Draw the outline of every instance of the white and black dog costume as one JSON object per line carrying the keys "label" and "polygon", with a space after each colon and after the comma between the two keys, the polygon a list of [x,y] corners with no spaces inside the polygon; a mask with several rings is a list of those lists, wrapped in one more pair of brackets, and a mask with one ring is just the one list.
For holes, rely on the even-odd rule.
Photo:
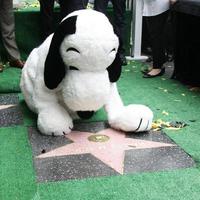
{"label": "white and black dog costume", "polygon": [[80,10],[72,13],[62,20],[55,33],[49,36],[39,47],[34,49],[29,56],[23,69],[20,85],[26,101],[30,109],[38,114],[38,120],[37,122],[39,130],[44,134],[49,135],[61,135],[69,133],[73,127],[73,119],[78,118],[88,118],[92,116],[93,112],[98,110],[104,106],[107,113],[109,125],[114,128],[125,131],[137,131],[135,132],[150,130],[152,125],[153,113],[148,107],[141,105],[132,105],[124,106],[117,89],[116,82],[119,78],[121,73],[121,63],[117,52],[119,43],[116,35],[114,34],[112,25],[104,14],[91,10]]}

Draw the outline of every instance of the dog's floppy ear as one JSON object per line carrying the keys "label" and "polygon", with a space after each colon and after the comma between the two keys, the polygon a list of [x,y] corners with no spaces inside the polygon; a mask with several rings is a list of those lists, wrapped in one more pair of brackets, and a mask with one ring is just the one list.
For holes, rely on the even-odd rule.
{"label": "dog's floppy ear", "polygon": [[109,76],[110,83],[111,82],[118,82],[116,81],[120,78],[122,67],[122,62],[120,58],[119,53],[117,53],[115,59],[111,65],[107,68]]}
{"label": "dog's floppy ear", "polygon": [[59,25],[53,36],[50,46],[48,54],[45,62],[44,71],[44,81],[46,86],[50,89],[54,89],[57,87],[64,77],[66,73],[65,65],[60,54],[60,46],[62,42],[67,35],[74,34],[76,31],[76,26],[77,16],[73,16],[66,19],[62,22]]}

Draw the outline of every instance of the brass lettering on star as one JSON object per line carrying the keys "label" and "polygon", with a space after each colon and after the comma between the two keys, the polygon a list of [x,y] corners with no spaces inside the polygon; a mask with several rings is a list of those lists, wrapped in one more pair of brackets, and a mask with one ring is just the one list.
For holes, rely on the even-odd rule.
{"label": "brass lettering on star", "polygon": [[92,142],[105,142],[109,140],[110,139],[107,135],[95,134],[96,135],[92,135],[88,137],[88,140]]}

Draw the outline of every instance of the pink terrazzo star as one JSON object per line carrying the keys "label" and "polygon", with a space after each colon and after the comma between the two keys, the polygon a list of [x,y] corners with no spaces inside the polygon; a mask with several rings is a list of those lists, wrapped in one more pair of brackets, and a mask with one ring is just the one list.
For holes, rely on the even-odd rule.
{"label": "pink terrazzo star", "polygon": [[95,134],[99,137],[105,137],[109,140],[102,142],[95,142],[88,139],[95,135],[94,133],[74,131],[67,135],[67,138],[73,141],[73,143],[57,148],[51,151],[44,154],[39,155],[37,158],[55,157],[58,156],[70,155],[85,154],[89,153],[91,154],[121,174],[123,174],[125,150],[137,149],[156,148],[161,147],[174,146],[173,144],[163,143],[136,139],[128,138],[127,139],[125,133],[111,129],[106,129]]}

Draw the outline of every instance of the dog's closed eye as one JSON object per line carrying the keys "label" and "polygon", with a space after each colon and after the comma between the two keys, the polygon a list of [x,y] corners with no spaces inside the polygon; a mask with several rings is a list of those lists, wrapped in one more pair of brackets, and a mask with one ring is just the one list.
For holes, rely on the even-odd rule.
{"label": "dog's closed eye", "polygon": [[72,70],[79,70],[79,69],[73,66],[69,66],[69,69]]}
{"label": "dog's closed eye", "polygon": [[109,52],[111,53],[116,51],[116,48],[114,48]]}
{"label": "dog's closed eye", "polygon": [[71,47],[67,49],[66,52],[73,51],[79,53],[81,53],[75,48]]}

